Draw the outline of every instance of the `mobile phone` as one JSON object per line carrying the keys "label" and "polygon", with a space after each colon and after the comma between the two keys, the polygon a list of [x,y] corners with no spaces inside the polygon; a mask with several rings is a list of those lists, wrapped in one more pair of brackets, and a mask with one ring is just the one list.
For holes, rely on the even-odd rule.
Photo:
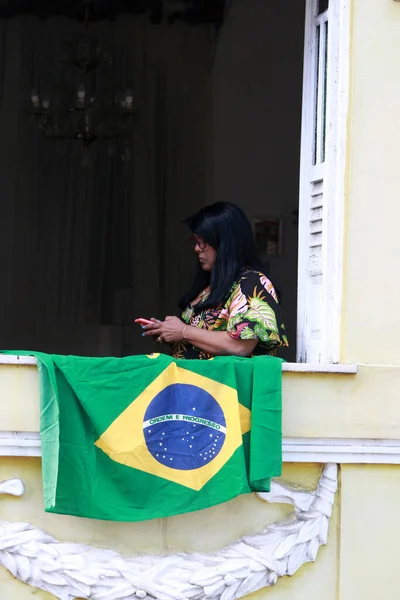
{"label": "mobile phone", "polygon": [[137,318],[139,319],[135,319],[135,323],[136,323],[140,325],[148,325],[153,323],[153,322],[147,319],[141,318]]}

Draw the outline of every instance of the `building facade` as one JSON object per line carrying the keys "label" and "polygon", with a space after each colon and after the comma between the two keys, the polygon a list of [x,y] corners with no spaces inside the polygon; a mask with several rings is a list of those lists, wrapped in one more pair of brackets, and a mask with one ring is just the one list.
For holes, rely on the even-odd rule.
{"label": "building facade", "polygon": [[[338,465],[338,483],[326,545],[320,548],[314,562],[303,563],[292,577],[279,577],[276,586],[262,588],[251,597],[285,600],[398,600],[397,569],[397,540],[400,534],[400,521],[397,508],[400,491],[400,410],[398,406],[400,366],[397,269],[400,246],[396,220],[399,216],[400,172],[397,165],[400,148],[400,81],[398,63],[400,55],[400,3],[393,0],[330,0],[330,4],[308,0],[306,10],[300,203],[299,208],[298,363],[286,363],[283,375],[283,479],[308,491],[315,490],[324,464]],[[267,504],[255,496],[239,498],[225,505],[160,521],[132,524],[100,523],[47,514],[42,511],[39,432],[39,404],[37,368],[31,361],[4,356],[0,360],[0,394],[1,402],[0,465],[1,479],[21,478],[27,488],[21,499],[6,495],[0,497],[2,522],[24,521],[47,531],[58,540],[118,551],[125,556],[217,552],[245,536],[261,533],[269,523],[286,518],[293,509],[285,504]],[[37,598],[49,600],[55,596],[24,584],[2,567],[0,571],[0,596],[9,600],[27,600],[34,592]],[[0,561],[5,565],[9,546],[2,547],[3,523],[0,532]],[[385,218],[380,224],[378,207]]]}

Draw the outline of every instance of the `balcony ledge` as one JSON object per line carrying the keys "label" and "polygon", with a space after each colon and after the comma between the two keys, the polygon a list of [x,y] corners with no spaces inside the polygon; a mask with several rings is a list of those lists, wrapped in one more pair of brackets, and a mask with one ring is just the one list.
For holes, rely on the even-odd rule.
{"label": "balcony ledge", "polygon": [[[354,364],[328,364],[306,363],[282,363],[282,372],[301,373],[321,373],[344,374],[357,374],[358,366]],[[0,365],[36,365],[37,363],[36,358],[29,356],[7,355],[0,355]]]}

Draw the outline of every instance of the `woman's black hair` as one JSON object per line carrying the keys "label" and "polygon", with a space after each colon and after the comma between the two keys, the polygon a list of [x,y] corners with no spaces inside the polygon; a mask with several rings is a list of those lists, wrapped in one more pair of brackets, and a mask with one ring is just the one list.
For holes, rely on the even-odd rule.
{"label": "woman's black hair", "polygon": [[210,295],[194,309],[198,311],[217,306],[227,300],[230,292],[241,271],[248,267],[265,273],[266,268],[259,256],[254,241],[253,233],[250,223],[242,210],[234,204],[222,202],[218,202],[203,208],[186,221],[192,233],[198,236],[217,251],[215,263],[211,272],[204,271],[199,264],[195,278],[189,290],[182,298],[180,304],[181,309],[186,308],[208,285],[211,289]]}

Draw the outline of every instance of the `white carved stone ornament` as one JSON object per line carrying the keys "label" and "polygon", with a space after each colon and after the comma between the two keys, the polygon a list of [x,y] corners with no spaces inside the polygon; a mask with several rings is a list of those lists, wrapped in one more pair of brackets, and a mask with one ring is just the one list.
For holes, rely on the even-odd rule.
{"label": "white carved stone ornament", "polygon": [[[316,490],[308,493],[273,481],[270,493],[258,493],[261,499],[268,502],[293,504],[296,513],[287,520],[270,525],[259,535],[248,536],[216,553],[208,554],[179,554],[164,556],[143,556],[127,559],[110,550],[98,549],[74,543],[61,543],[45,532],[27,523],[12,523],[0,520],[0,563],[22,582],[51,593],[60,600],[134,600],[138,598],[164,600],[232,600],[241,598],[264,587],[274,585],[281,576],[294,574],[304,562],[315,561],[319,547],[327,542],[328,530],[337,484],[337,464],[325,465]],[[9,480],[0,484],[0,493],[21,496],[25,491],[21,480]]]}

